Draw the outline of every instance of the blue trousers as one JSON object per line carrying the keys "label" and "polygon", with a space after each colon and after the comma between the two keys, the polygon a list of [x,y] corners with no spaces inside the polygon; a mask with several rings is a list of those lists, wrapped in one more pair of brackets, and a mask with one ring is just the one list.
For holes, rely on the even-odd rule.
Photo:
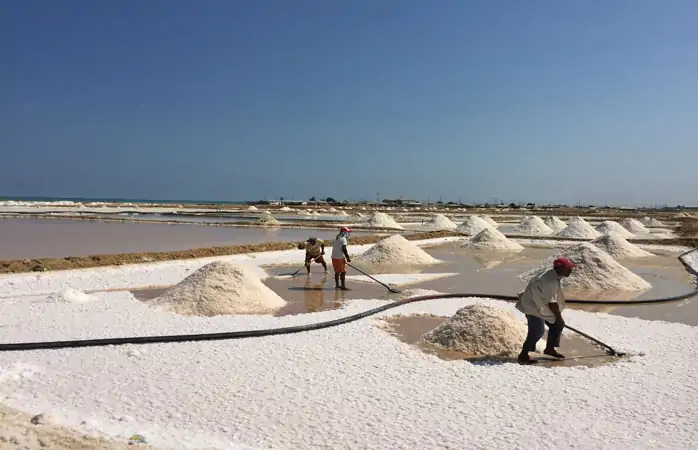
{"label": "blue trousers", "polygon": [[530,315],[526,315],[528,326],[528,334],[523,346],[522,352],[535,352],[537,342],[543,337],[545,330],[545,325],[548,325],[548,335],[546,349],[552,349],[559,346],[563,328],[558,325],[546,321],[542,318]]}

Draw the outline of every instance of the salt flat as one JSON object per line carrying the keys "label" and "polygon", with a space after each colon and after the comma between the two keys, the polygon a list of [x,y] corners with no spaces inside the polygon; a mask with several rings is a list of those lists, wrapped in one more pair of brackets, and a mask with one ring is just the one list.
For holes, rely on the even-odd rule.
{"label": "salt flat", "polygon": [[[57,422],[86,432],[124,438],[138,432],[159,448],[269,449],[502,448],[689,448],[698,437],[698,430],[694,425],[698,376],[694,368],[698,345],[698,327],[569,310],[565,313],[567,322],[620,350],[645,354],[594,368],[576,367],[542,368],[513,364],[477,365],[462,361],[444,361],[402,342],[378,327],[380,316],[423,313],[450,317],[461,306],[480,302],[514,310],[511,305],[489,299],[444,299],[408,305],[344,326],[291,335],[225,341],[0,353],[0,397],[3,403],[31,414],[42,412],[54,416]],[[387,303],[379,300],[357,300],[338,310],[291,316],[250,316],[186,317],[155,310],[124,292],[101,292],[88,303],[56,303],[49,295],[11,296],[0,302],[0,342],[214,332],[269,328],[331,320]],[[14,285],[19,293],[32,293],[31,276],[3,277],[4,290]],[[46,290],[67,283],[70,274],[104,269],[67,272],[41,288]],[[698,255],[691,253],[684,259],[698,270]],[[131,268],[118,268],[127,284]],[[90,277],[73,279],[85,284]]]}

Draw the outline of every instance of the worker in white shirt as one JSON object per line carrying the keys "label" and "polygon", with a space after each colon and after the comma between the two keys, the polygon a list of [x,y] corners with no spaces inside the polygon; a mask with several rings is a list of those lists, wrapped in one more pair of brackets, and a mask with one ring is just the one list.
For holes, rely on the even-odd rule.
{"label": "worker in white shirt", "polygon": [[346,286],[346,264],[351,261],[347,250],[348,238],[352,230],[346,227],[341,227],[340,232],[336,237],[333,243],[333,247],[331,256],[333,267],[335,274],[335,289],[349,290]]}
{"label": "worker in white shirt", "polygon": [[310,266],[312,261],[313,261],[322,265],[324,269],[325,273],[327,273],[328,269],[323,255],[325,254],[325,246],[324,241],[318,239],[314,237],[310,237],[306,242],[305,265],[308,274],[309,276],[311,271]]}
{"label": "worker in white shirt", "polygon": [[536,362],[529,356],[529,352],[535,352],[537,342],[544,336],[545,325],[549,326],[546,347],[543,353],[563,360],[565,356],[557,352],[556,347],[559,347],[561,335],[564,328],[565,322],[562,316],[562,311],[565,306],[565,297],[560,284],[561,278],[570,276],[576,265],[567,258],[559,257],[553,263],[553,268],[539,274],[530,280],[525,290],[518,295],[517,309],[525,314],[528,324],[528,333],[521,352],[518,357],[519,363],[528,364]]}

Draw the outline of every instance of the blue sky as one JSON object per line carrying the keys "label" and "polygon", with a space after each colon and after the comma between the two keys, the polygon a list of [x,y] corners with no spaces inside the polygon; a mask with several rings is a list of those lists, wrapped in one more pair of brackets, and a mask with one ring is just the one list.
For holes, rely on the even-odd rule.
{"label": "blue sky", "polygon": [[388,197],[474,201],[514,201],[646,204],[698,204],[698,4],[688,0],[541,1],[387,0],[326,1],[141,0],[27,0],[3,3],[0,19],[0,150],[0,196],[47,196],[230,200],[311,196],[353,199]]}

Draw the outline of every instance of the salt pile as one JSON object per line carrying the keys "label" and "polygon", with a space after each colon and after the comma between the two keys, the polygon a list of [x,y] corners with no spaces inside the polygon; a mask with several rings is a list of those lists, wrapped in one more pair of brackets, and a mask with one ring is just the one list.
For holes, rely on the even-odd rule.
{"label": "salt pile", "polygon": [[424,223],[424,226],[431,228],[442,230],[451,230],[457,228],[457,225],[445,216],[441,214],[434,214],[428,221]]}
{"label": "salt pile", "polygon": [[280,225],[280,222],[270,214],[263,214],[254,222],[257,224],[268,226],[275,226]]}
{"label": "salt pile", "polygon": [[553,230],[545,224],[541,218],[537,216],[525,216],[516,228],[516,231],[524,234],[539,235],[544,235],[553,233]]}
{"label": "salt pile", "polygon": [[348,216],[349,214],[345,211],[341,210],[343,211],[339,211],[335,214],[338,216]]}
{"label": "salt pile", "polygon": [[293,211],[292,208],[285,206],[281,208],[280,207],[280,211],[287,212]]}
{"label": "salt pile", "polygon": [[392,217],[387,214],[380,212],[375,212],[368,220],[366,223],[369,227],[384,228],[403,229],[403,227],[396,222]]}
{"label": "salt pile", "polygon": [[247,208],[247,211],[256,211],[259,209],[253,205]]}
{"label": "salt pile", "polygon": [[183,315],[206,316],[244,314],[258,314],[271,313],[286,305],[286,301],[265,285],[252,269],[219,261],[208,264],[199,269],[155,299],[152,303],[168,311]]}
{"label": "salt pile", "polygon": [[502,308],[480,304],[475,304],[459,309],[456,314],[434,329],[421,336],[424,341],[443,348],[479,356],[506,356],[518,354],[527,334],[526,326],[513,312]]}
{"label": "salt pile", "polygon": [[486,228],[471,239],[463,244],[462,247],[478,249],[497,250],[515,250],[513,251],[523,250],[524,247],[508,238],[498,230],[493,228]]}
{"label": "salt pile", "polygon": [[457,231],[470,235],[475,235],[479,233],[485,229],[493,228],[489,223],[482,218],[478,216],[471,215],[466,218],[464,222],[457,227]]}
{"label": "salt pile", "polygon": [[[619,263],[610,255],[593,244],[587,242],[583,242],[567,248],[560,254],[577,264],[571,276],[563,279],[562,286],[576,290],[597,291],[640,291],[652,288],[648,282]],[[522,274],[521,278],[528,280],[539,273],[552,268],[552,259],[538,268]]]}
{"label": "salt pile", "polygon": [[296,213],[299,215],[307,216],[311,215],[311,213],[305,210],[303,210]]}
{"label": "salt pile", "polygon": [[648,217],[644,217],[642,221],[642,222],[645,226],[656,227],[663,227],[664,225],[663,223],[654,218]]}
{"label": "salt pile", "polygon": [[614,221],[609,220],[603,222],[595,228],[596,230],[603,235],[608,235],[612,233],[618,236],[625,238],[632,238],[636,236],[629,231],[620,224]]}
{"label": "salt pile", "polygon": [[565,228],[567,225],[566,223],[555,216],[548,216],[544,221],[545,224],[551,229],[555,232],[559,231]]}
{"label": "salt pile", "polygon": [[479,217],[485,221],[491,226],[495,228],[496,228],[500,225],[497,222],[493,220],[490,216],[486,215],[480,215]]}
{"label": "salt pile", "polygon": [[384,265],[433,264],[441,261],[434,258],[415,244],[409,241],[400,235],[394,235],[380,241],[363,253],[353,259],[357,262],[362,262],[374,265]]}
{"label": "salt pile", "polygon": [[636,245],[627,241],[623,236],[615,233],[611,233],[595,239],[592,243],[602,250],[603,250],[616,259],[629,258],[633,258],[653,256],[653,254],[642,249]]}
{"label": "salt pile", "polygon": [[50,297],[52,301],[63,303],[85,303],[90,302],[96,300],[96,297],[94,296],[72,288],[67,288]]}
{"label": "salt pile", "polygon": [[621,223],[621,225],[631,232],[637,234],[648,234],[649,230],[638,220],[633,218],[625,218]]}
{"label": "salt pile", "polygon": [[585,220],[580,217],[575,217],[571,219],[566,227],[554,235],[560,237],[586,239],[594,239],[600,236],[600,233],[590,226]]}

